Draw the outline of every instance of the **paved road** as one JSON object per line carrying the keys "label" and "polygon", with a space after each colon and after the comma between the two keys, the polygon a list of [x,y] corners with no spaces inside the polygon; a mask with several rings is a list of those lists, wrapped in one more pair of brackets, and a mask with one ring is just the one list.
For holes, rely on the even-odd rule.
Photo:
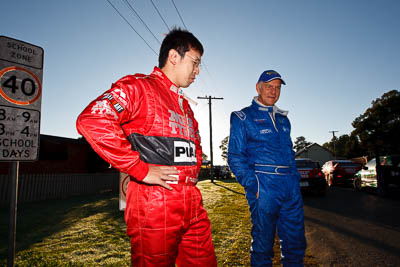
{"label": "paved road", "polygon": [[358,192],[346,187],[331,187],[328,192],[327,196],[323,197],[304,196],[304,210],[308,247],[313,255],[322,266],[400,266],[400,197],[382,198],[371,192]]}

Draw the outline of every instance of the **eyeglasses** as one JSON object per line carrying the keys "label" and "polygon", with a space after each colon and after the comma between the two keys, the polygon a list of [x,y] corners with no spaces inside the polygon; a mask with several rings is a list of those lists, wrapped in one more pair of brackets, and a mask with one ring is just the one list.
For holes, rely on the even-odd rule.
{"label": "eyeglasses", "polygon": [[262,87],[265,89],[270,91],[274,89],[276,90],[280,90],[281,88],[281,86],[274,86],[270,84],[264,83],[262,83]]}
{"label": "eyeglasses", "polygon": [[200,59],[195,58],[191,56],[186,53],[185,56],[188,56],[193,62],[193,64],[194,68],[198,68],[200,69],[202,67]]}

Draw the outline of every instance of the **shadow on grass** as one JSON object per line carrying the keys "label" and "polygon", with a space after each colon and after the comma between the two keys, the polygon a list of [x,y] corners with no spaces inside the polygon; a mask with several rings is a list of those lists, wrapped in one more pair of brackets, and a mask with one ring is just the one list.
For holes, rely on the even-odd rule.
{"label": "shadow on grass", "polygon": [[[109,193],[105,194],[88,196],[59,200],[50,200],[32,203],[23,204],[18,207],[17,216],[16,243],[16,252],[27,249],[32,245],[41,241],[54,234],[62,231],[82,219],[100,213],[104,213],[104,220],[117,221],[116,224],[123,223],[123,213],[118,210],[118,195]],[[8,249],[9,217],[9,209],[0,209],[0,260],[7,258]]]}
{"label": "shadow on grass", "polygon": [[[236,191],[228,187],[215,182],[212,183],[215,185],[221,187],[227,190],[240,195],[245,195],[244,193]],[[225,182],[227,181],[227,183],[231,183],[235,181],[235,180],[225,180],[223,181],[217,181],[220,182]]]}
{"label": "shadow on grass", "polygon": [[235,178],[232,178],[228,179],[214,179],[214,181],[217,181],[225,183],[238,183],[236,179]]}

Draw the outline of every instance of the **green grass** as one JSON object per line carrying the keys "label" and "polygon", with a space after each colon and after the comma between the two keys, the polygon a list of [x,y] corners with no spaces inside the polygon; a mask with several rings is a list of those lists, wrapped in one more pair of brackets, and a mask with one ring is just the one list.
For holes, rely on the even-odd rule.
{"label": "green grass", "polygon": [[[130,252],[130,243],[125,233],[126,229],[123,217],[123,213],[118,210],[118,197],[110,195],[95,196],[75,198],[66,200],[48,201],[31,204],[23,205],[18,209],[16,251],[15,266],[129,266]],[[7,256],[8,228],[8,221],[2,219],[9,217],[5,210],[1,212],[1,232],[7,234],[0,236],[0,265],[5,264]]]}
{"label": "green grass", "polygon": [[[213,239],[218,262],[218,266],[250,266],[250,256],[249,252],[251,240],[251,222],[249,208],[244,193],[244,189],[237,183],[232,180],[217,181],[213,184],[208,181],[200,182],[198,185],[202,192],[204,205],[207,210],[212,226]],[[279,240],[275,238],[273,266],[281,266]],[[309,251],[306,251],[306,255],[304,259],[304,265],[309,267],[314,266],[319,266]]]}
{"label": "green grass", "polygon": [[217,181],[213,184],[208,181],[203,181],[199,183],[203,196],[203,202],[212,224],[212,232],[214,244],[218,262],[218,266],[250,266],[250,262],[249,251],[251,239],[250,234],[251,228],[250,219],[250,215],[242,187],[238,183]]}
{"label": "green grass", "polygon": [[[118,211],[118,196],[109,194],[81,197],[65,200],[47,201],[21,205],[18,209],[16,252],[15,266],[130,266],[130,246],[129,239],[126,235],[126,228],[122,212]],[[202,192],[204,205],[207,211],[212,224],[212,231],[214,244],[219,266],[250,266],[249,250],[251,240],[250,231],[251,227],[249,211],[242,187],[232,180],[217,181],[213,184],[208,180],[199,182],[198,186]],[[8,230],[8,208],[0,211],[0,266],[5,266],[7,262]],[[305,259],[305,266],[318,266],[308,252]],[[279,267],[279,247],[276,242],[274,264]]]}

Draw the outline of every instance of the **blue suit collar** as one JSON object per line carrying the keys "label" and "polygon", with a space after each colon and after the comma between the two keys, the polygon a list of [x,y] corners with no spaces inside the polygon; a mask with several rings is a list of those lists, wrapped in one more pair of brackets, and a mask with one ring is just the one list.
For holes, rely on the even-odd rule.
{"label": "blue suit collar", "polygon": [[275,118],[275,114],[279,114],[283,116],[287,116],[288,112],[288,111],[283,110],[279,109],[276,105],[271,106],[267,106],[262,104],[258,101],[258,97],[257,96],[253,99],[251,107],[253,108],[260,111],[272,112],[273,113],[273,117]]}

